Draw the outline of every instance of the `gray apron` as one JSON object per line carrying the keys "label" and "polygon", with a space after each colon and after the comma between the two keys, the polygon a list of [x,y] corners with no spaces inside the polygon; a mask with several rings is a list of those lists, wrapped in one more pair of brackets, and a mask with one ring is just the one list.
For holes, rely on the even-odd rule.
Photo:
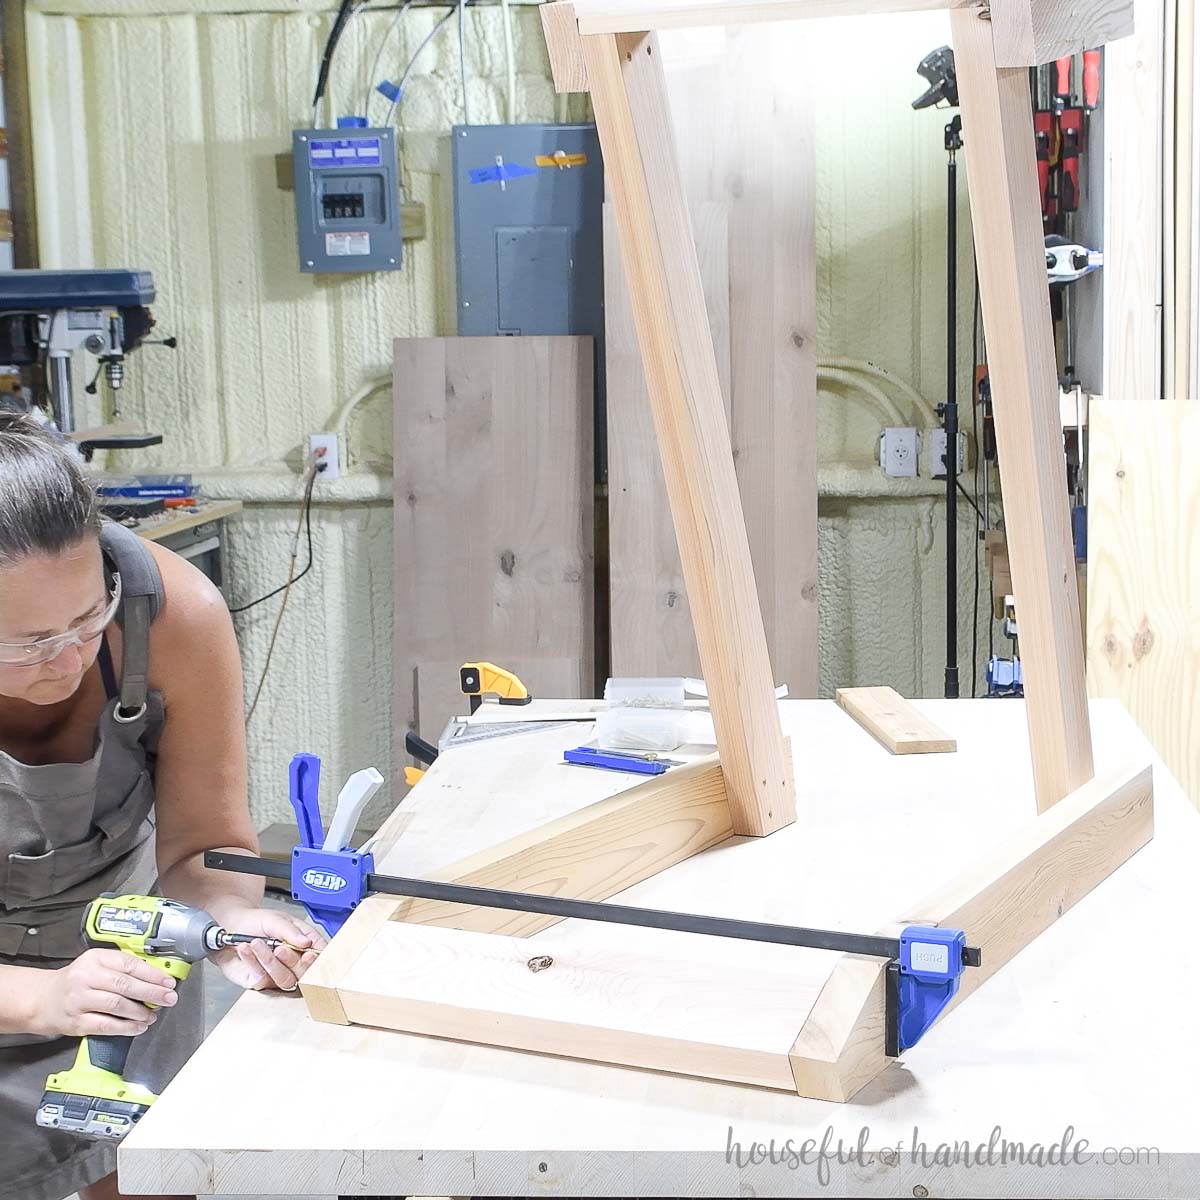
{"label": "gray apron", "polygon": [[[157,744],[164,720],[162,696],[147,687],[150,626],[164,600],[161,578],[147,545],[125,528],[107,523],[99,535],[107,566],[121,575],[122,601],[118,618],[124,633],[124,655],[119,685],[105,639],[98,660],[108,698],[99,723],[94,753],[86,762],[27,766],[0,751],[0,963],[50,969],[62,967],[82,953],[81,919],[84,906],[102,892],[151,894],[156,890],[154,776]],[[78,1048],[78,1039],[0,1034],[0,1200],[58,1200],[112,1172],[117,1164],[115,1146],[37,1127],[34,1116],[48,1075],[68,1068]],[[199,1044],[202,1031],[201,975],[198,969],[182,986],[178,1005],[163,1013],[148,1033],[135,1039],[126,1076],[159,1091]]]}

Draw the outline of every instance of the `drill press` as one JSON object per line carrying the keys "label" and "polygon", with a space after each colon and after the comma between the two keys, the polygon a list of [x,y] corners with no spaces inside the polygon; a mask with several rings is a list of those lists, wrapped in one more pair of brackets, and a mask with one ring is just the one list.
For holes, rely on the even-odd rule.
{"label": "drill press", "polygon": [[[155,321],[148,306],[156,299],[153,280],[148,271],[97,269],[60,271],[22,270],[0,273],[0,365],[41,368],[58,428],[67,435],[77,428],[71,376],[71,357],[82,349],[98,361],[97,371],[87,390],[92,393],[102,373],[116,398],[124,381],[124,356],[142,344],[162,344],[174,349],[175,339],[149,339]],[[137,448],[161,443],[161,435],[141,433],[108,433],[86,440],[85,455],[97,448]]]}

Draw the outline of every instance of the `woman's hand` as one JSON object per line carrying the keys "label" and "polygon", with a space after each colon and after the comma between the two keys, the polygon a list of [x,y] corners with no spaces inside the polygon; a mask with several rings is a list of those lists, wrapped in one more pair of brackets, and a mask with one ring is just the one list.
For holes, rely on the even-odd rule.
{"label": "woman's hand", "polygon": [[229,980],[242,987],[255,990],[277,989],[294,991],[302,974],[316,961],[317,952],[327,944],[327,939],[315,926],[275,909],[239,909],[222,913],[223,922],[230,933],[253,934],[266,938],[280,939],[287,944],[271,950],[263,940],[242,944],[213,956],[213,960]]}
{"label": "woman's hand", "polygon": [[96,1035],[135,1036],[145,1032],[156,1020],[155,1013],[145,1006],[172,1007],[176,1002],[175,979],[131,954],[111,949],[89,949],[66,967],[36,972],[39,993],[35,1007],[33,1033],[58,1036],[81,1036]]}

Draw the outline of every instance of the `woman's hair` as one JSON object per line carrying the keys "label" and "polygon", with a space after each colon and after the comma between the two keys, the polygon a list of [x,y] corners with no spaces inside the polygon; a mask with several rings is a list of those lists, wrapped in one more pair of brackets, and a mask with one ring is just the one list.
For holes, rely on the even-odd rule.
{"label": "woman's hair", "polygon": [[100,524],[95,491],[84,472],[76,452],[56,432],[19,413],[0,410],[0,567],[33,554],[55,554],[74,546],[89,535],[98,532]]}

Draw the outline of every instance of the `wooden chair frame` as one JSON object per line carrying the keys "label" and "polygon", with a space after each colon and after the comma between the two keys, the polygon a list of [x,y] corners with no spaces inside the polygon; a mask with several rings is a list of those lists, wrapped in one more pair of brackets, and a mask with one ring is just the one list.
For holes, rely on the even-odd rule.
{"label": "wooden chair frame", "polygon": [[[993,0],[992,8],[951,0],[565,0],[541,8],[557,90],[591,92],[658,442],[718,742],[719,760],[688,766],[445,869],[441,878],[601,900],[732,835],[767,835],[796,819],[792,765],[781,727],[696,254],[675,147],[656,29],[935,8],[950,8],[990,368],[1012,574],[1020,612],[1026,700],[1038,815],[1028,827],[898,921],[962,926],[983,950],[984,969],[968,973],[964,997],[1146,842],[1153,833],[1150,770],[1132,767],[1094,781],[1036,170],[1027,67],[1131,33],[1132,0]],[[798,1032],[788,1059],[732,1068],[729,1056],[663,1038],[635,1041],[570,1027],[543,1009],[496,1021],[406,995],[402,979],[367,994],[353,986],[353,966],[392,921],[442,926],[420,936],[453,940],[485,933],[527,937],[554,919],[375,896],[362,905],[301,985],[314,1018],[371,1024],[795,1089],[802,1095],[844,1101],[884,1068],[884,963],[846,955],[834,969]],[[382,855],[405,823],[397,812],[382,833]]]}

